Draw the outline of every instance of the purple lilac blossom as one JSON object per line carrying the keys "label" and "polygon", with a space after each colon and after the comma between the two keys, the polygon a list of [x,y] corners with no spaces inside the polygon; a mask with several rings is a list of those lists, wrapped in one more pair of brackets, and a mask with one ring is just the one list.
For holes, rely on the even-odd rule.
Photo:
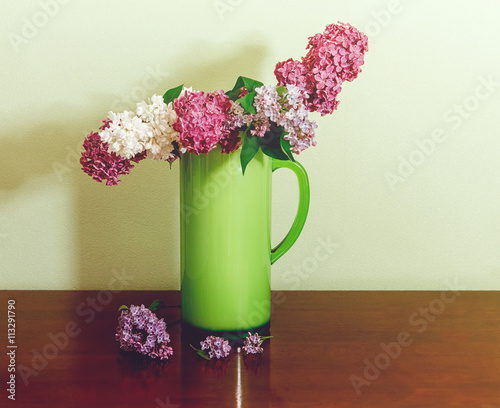
{"label": "purple lilac blossom", "polygon": [[173,354],[173,349],[167,345],[171,342],[169,335],[166,331],[166,324],[163,319],[158,319],[154,313],[143,305],[139,306],[131,305],[130,309],[122,310],[120,317],[118,319],[119,324],[115,335],[116,341],[120,341],[120,348],[126,351],[134,351],[152,358],[167,359]]}
{"label": "purple lilac blossom", "polygon": [[261,346],[263,340],[259,335],[258,333],[254,333],[248,332],[248,336],[245,338],[244,343],[243,350],[248,354],[259,354],[263,353],[263,349]]}
{"label": "purple lilac blossom", "polygon": [[[256,89],[256,95],[254,99],[254,105],[258,114],[265,117],[260,121],[264,124],[266,119],[270,129],[270,122],[275,122],[278,126],[282,126],[287,133],[283,137],[290,142],[292,151],[297,154],[309,147],[316,145],[315,136],[316,122],[308,120],[308,112],[303,102],[301,90],[296,86],[292,85],[288,85],[283,92],[278,92],[277,87],[265,86]],[[261,125],[259,129],[266,128]],[[257,133],[261,137],[265,135]]]}
{"label": "purple lilac blossom", "polygon": [[231,348],[228,341],[223,339],[222,337],[208,336],[204,341],[200,342],[201,350],[208,350],[209,358],[217,358],[217,359],[226,357],[230,354]]}

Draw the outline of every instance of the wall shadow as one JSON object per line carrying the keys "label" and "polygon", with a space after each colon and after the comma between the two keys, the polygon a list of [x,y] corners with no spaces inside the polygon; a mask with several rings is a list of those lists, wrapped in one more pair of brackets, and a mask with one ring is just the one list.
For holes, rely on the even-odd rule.
{"label": "wall shadow", "polygon": [[[110,281],[117,273],[126,276],[124,289],[151,290],[179,289],[179,212],[178,163],[174,163],[171,169],[168,164],[146,160],[136,165],[129,175],[122,176],[122,183],[113,187],[96,182],[80,170],[79,159],[84,136],[92,130],[97,130],[107,113],[83,112],[76,106],[66,106],[64,119],[54,113],[45,123],[30,123],[8,131],[0,143],[3,159],[0,163],[0,203],[6,203],[16,195],[16,191],[37,178],[43,177],[45,182],[62,183],[75,206],[71,211],[75,214],[73,226],[76,254],[77,275],[74,280],[76,289],[105,289]],[[218,89],[230,89],[239,75],[249,76],[258,75],[261,62],[268,49],[261,44],[242,42],[238,48],[204,42],[195,42],[186,48],[186,55],[177,55],[165,61],[161,66],[168,66],[169,80],[162,81],[154,92],[161,93],[181,83],[199,90],[210,91]],[[182,64],[187,55],[197,54],[199,65]],[[116,95],[104,95],[97,90],[94,94],[100,105],[107,98],[116,99]],[[44,108],[51,112],[56,112],[56,106]],[[34,234],[44,234],[52,231],[33,231]],[[234,77],[228,78],[227,72],[234,72]],[[52,284],[48,281],[45,288],[50,289]]]}

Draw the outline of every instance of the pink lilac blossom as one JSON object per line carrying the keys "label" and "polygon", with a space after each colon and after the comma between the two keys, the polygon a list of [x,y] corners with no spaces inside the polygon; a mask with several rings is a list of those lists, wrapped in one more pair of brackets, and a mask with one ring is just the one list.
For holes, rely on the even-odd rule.
{"label": "pink lilac blossom", "polygon": [[275,75],[280,85],[291,84],[297,86],[304,94],[306,108],[311,112],[317,111],[324,115],[333,112],[338,107],[337,95],[341,91],[342,81],[351,81],[357,77],[364,62],[364,54],[368,49],[366,36],[356,29],[348,24],[339,23],[328,25],[323,33],[310,37],[307,47],[308,52],[301,62],[292,59],[276,64]]}
{"label": "pink lilac blossom", "polygon": [[307,98],[307,82],[306,77],[307,71],[305,67],[301,62],[293,60],[291,57],[287,60],[282,62],[277,63],[274,73],[278,81],[279,85],[283,85],[287,84],[296,86],[304,92]]}
{"label": "pink lilac blossom", "polygon": [[208,350],[209,358],[218,358],[216,359],[223,358],[229,356],[231,349],[229,342],[221,337],[212,336],[208,336],[204,341],[200,342],[201,350]]}
{"label": "pink lilac blossom", "polygon": [[326,68],[328,66],[334,67],[337,75],[341,81],[351,81],[355,79],[361,71],[361,67],[364,63],[364,54],[368,49],[368,37],[355,28],[348,24],[339,23],[326,26],[325,31],[321,34],[317,34],[309,39],[307,48],[310,49],[307,55],[303,58],[303,63],[308,67]]}
{"label": "pink lilac blossom", "polygon": [[187,91],[184,94],[174,101],[174,109],[178,119],[173,124],[173,129],[179,133],[179,144],[189,152],[199,155],[203,153],[207,154],[223,139],[229,136],[231,129],[228,123],[228,119],[231,108],[229,97],[222,90],[210,93]]}
{"label": "pink lilac blossom", "polygon": [[[80,163],[82,166],[82,170],[94,179],[99,182],[106,180],[106,185],[116,185],[122,181],[117,178],[124,174],[129,174],[131,169],[135,166],[131,162],[137,163],[146,156],[142,153],[138,154],[133,158],[129,160],[119,156],[115,152],[110,153],[108,150],[108,144],[103,142],[98,133],[92,132],[86,138],[83,144],[84,150],[80,159]],[[104,125],[99,129],[103,130],[109,126],[110,119],[104,119]]]}
{"label": "pink lilac blossom", "polygon": [[219,143],[222,153],[224,153],[228,154],[235,151],[240,147],[241,143],[241,138],[239,135],[239,131],[238,129],[234,129],[232,130],[231,130],[228,136],[220,140]]}
{"label": "pink lilac blossom", "polygon": [[240,95],[239,93],[238,98],[240,98],[248,94],[249,93],[248,89],[244,86],[241,88]]}
{"label": "pink lilac blossom", "polygon": [[143,305],[139,306],[131,305],[129,310],[122,310],[120,317],[118,319],[119,324],[115,335],[116,341],[120,342],[120,348],[126,351],[134,351],[152,358],[167,359],[173,354],[173,349],[167,345],[171,342],[169,335],[166,331],[166,325],[163,319],[158,319],[154,313]]}
{"label": "pink lilac blossom", "polygon": [[248,336],[245,338],[244,343],[243,350],[248,354],[262,354],[264,350],[261,346],[262,342],[263,344],[263,339],[260,337],[258,333],[254,333],[248,332]]}

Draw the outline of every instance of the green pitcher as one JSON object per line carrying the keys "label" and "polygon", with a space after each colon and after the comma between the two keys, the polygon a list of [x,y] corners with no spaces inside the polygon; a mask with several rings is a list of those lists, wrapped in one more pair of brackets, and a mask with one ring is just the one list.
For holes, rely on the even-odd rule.
{"label": "green pitcher", "polygon": [[[306,171],[299,163],[272,159],[259,151],[247,167],[243,176],[240,161],[240,149],[227,155],[218,149],[204,155],[185,154],[180,161],[181,256],[181,305],[183,326],[214,332],[245,332],[266,326],[270,322],[271,304],[270,266],[292,246],[298,237],[306,220],[309,204],[309,183]],[[289,233],[275,248],[271,249],[271,190],[272,172],[280,168],[287,168],[293,171],[298,178],[300,195],[297,214]]]}

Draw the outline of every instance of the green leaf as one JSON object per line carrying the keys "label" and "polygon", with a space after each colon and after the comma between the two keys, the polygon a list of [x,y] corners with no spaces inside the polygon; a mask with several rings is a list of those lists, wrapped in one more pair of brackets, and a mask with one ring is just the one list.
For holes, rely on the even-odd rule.
{"label": "green leaf", "polygon": [[198,355],[203,358],[209,361],[211,360],[206,351],[197,349],[192,345],[190,343],[190,347],[197,352]]}
{"label": "green leaf", "polygon": [[237,89],[235,89],[228,91],[225,93],[229,98],[230,100],[235,101],[239,96],[241,92],[241,88]]}
{"label": "green leaf", "polygon": [[239,76],[233,88],[233,90],[239,89],[243,87],[244,86],[243,77],[241,76]]}
{"label": "green leaf", "polygon": [[129,310],[129,307],[125,305],[122,305],[118,310],[118,311],[125,310]]}
{"label": "green leaf", "polygon": [[206,351],[199,350],[198,349],[197,354],[200,356],[205,359],[209,361],[211,360]]}
{"label": "green leaf", "polygon": [[256,88],[262,87],[264,85],[262,82],[258,81],[245,77],[241,77],[243,81],[244,85],[249,92],[253,92]]}
{"label": "green leaf", "polygon": [[241,92],[241,88],[245,86],[248,92],[253,92],[257,88],[263,86],[263,83],[246,77],[240,76],[237,80],[232,90],[225,93],[233,101],[237,99]]}
{"label": "green leaf", "polygon": [[261,149],[264,154],[270,157],[281,160],[289,160],[289,158],[282,148],[280,142],[280,136],[279,138],[280,133],[267,132],[262,142]]}
{"label": "green leaf", "polygon": [[256,94],[255,90],[238,99],[237,100],[245,110],[245,111],[249,113],[254,114],[256,113],[255,107],[253,105],[254,98]]}
{"label": "green leaf", "polygon": [[[293,160],[293,156],[291,159],[288,155],[284,150],[281,144],[281,141],[285,132],[284,128],[275,124],[271,121],[271,130],[267,132],[263,138],[261,148],[262,152],[268,156],[277,159],[286,161],[289,160]],[[285,146],[286,149],[286,143]]]}
{"label": "green leaf", "polygon": [[261,148],[263,153],[268,156],[272,158],[286,161],[289,160],[288,156],[285,154],[281,148],[277,148],[269,145],[262,145]]}
{"label": "green leaf", "polygon": [[160,300],[154,300],[149,307],[149,310],[153,311],[153,312],[158,310],[162,308],[164,305],[162,301]]}
{"label": "green leaf", "polygon": [[242,132],[240,132],[240,135],[243,139],[242,149],[240,155],[240,159],[242,170],[243,176],[248,163],[251,161],[258,151],[261,144],[261,138],[257,136],[251,136],[248,128],[242,136]]}
{"label": "green leaf", "polygon": [[231,100],[235,101],[239,96],[241,92],[241,89],[244,85],[242,77],[240,75],[237,80],[232,90],[226,92],[226,94],[229,98]]}
{"label": "green leaf", "polygon": [[287,89],[285,86],[282,85],[277,87],[276,86],[276,90],[279,96],[282,96],[289,91]]}
{"label": "green leaf", "polygon": [[285,132],[283,131],[280,136],[280,144],[283,151],[287,156],[289,159],[290,160],[294,162],[295,160],[293,156],[293,154],[291,150],[291,146],[288,140],[283,137]]}
{"label": "green leaf", "polygon": [[182,84],[177,87],[171,89],[166,92],[163,97],[165,104],[168,104],[177,98],[180,94],[183,88],[184,84]]}

